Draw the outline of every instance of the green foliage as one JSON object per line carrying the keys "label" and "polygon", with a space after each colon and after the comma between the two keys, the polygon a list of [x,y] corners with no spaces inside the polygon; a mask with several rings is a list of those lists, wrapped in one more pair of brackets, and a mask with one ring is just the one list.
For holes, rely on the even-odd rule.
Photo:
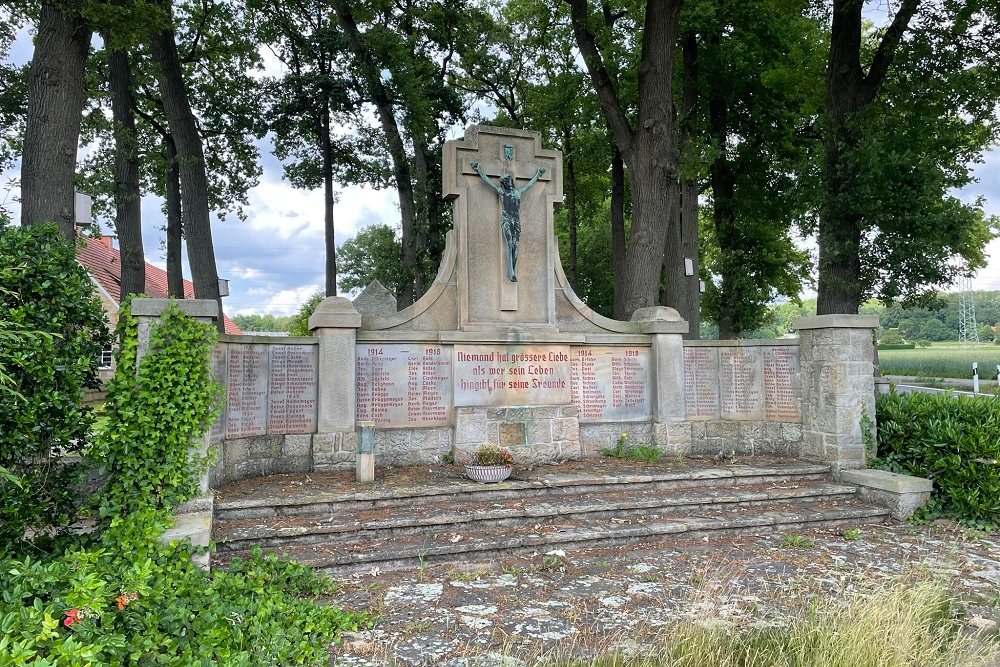
{"label": "green foliage", "polygon": [[92,417],[89,410],[81,405],[84,389],[97,386],[96,368],[99,355],[108,339],[104,314],[87,273],[76,263],[74,246],[63,239],[54,225],[14,227],[0,223],[0,358],[0,373],[4,390],[0,392],[0,466],[21,481],[20,486],[0,480],[0,552],[14,547],[29,525],[40,528],[65,522],[79,504],[74,492],[80,466],[68,463],[64,455],[82,450],[87,445]]}
{"label": "green foliage", "polygon": [[952,518],[974,527],[992,530],[1000,526],[1000,402],[991,398],[956,397],[944,394],[892,393],[877,398],[879,457],[873,465],[895,472],[930,478],[935,482],[931,502],[916,514],[917,520],[927,520],[942,516]]}
{"label": "green foliage", "polygon": [[192,563],[188,548],[180,544],[162,545],[158,539],[166,514],[146,511],[115,519],[104,535],[88,544],[82,541],[49,558],[8,559],[0,562],[0,660],[1,664],[65,666],[91,664],[172,665],[318,665],[328,663],[327,645],[341,629],[356,629],[366,618],[314,602],[331,591],[331,582],[303,566],[263,556],[257,550],[247,561],[234,561],[227,571],[203,572]]}
{"label": "green foliage", "polygon": [[879,358],[880,368],[883,374],[938,378],[972,378],[972,363],[977,362],[981,379],[994,379],[996,375],[996,367],[1000,362],[1000,351],[994,346],[961,347],[956,344],[951,346],[930,346],[920,349],[901,349],[883,350],[879,347]]}
{"label": "green foliage", "polygon": [[315,292],[301,307],[297,314],[292,317],[288,330],[289,335],[294,336],[307,336],[311,335],[308,325],[309,318],[325,297],[322,292]]}
{"label": "green foliage", "polygon": [[614,447],[603,449],[602,452],[605,456],[618,459],[638,461],[648,463],[652,463],[657,461],[663,456],[663,452],[654,446],[644,444],[628,445],[628,433],[622,433],[615,443]]}
{"label": "green foliage", "polygon": [[813,543],[810,539],[802,535],[794,534],[787,534],[782,537],[779,545],[785,548],[800,549],[807,549],[812,547]]}
{"label": "green foliage", "polygon": [[270,314],[239,314],[231,318],[241,331],[248,332],[287,332],[291,324],[293,316],[277,316]]}
{"label": "green foliage", "polygon": [[385,224],[369,225],[361,230],[352,238],[345,241],[338,251],[338,284],[340,289],[346,291],[363,288],[376,279],[392,293],[396,295],[406,281],[406,274],[400,262],[401,245],[393,228]]}
{"label": "green foliage", "polygon": [[878,351],[887,350],[901,350],[914,349],[916,345],[915,343],[880,343],[877,347]]}
{"label": "green foliage", "polygon": [[136,369],[138,343],[136,318],[129,313],[130,298],[122,304],[117,332],[119,341],[115,376],[109,384],[105,408],[107,422],[94,447],[93,458],[105,466],[109,479],[101,501],[101,514],[106,517],[119,516],[142,508],[169,509],[197,493],[199,478],[208,465],[207,457],[192,451],[192,441],[204,433],[219,413],[220,389],[210,376],[211,351],[215,340],[215,329],[182,314],[176,304],[168,307],[150,331],[148,349]]}
{"label": "green foliage", "polygon": [[513,460],[512,455],[507,451],[495,445],[486,444],[478,447],[472,460],[472,465],[488,466],[513,465]]}

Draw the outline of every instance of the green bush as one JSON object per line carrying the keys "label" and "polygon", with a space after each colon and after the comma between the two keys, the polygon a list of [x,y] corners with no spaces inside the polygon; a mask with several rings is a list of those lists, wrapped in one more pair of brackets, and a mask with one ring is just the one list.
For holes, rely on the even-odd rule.
{"label": "green bush", "polygon": [[104,410],[106,422],[93,448],[93,458],[104,465],[108,479],[101,501],[101,516],[117,516],[140,509],[169,509],[197,494],[199,480],[209,463],[208,458],[193,451],[191,443],[204,434],[219,413],[221,389],[211,378],[210,364],[215,335],[214,328],[183,315],[176,305],[169,306],[151,328],[148,347],[136,372],[136,356],[138,345],[136,318],[130,314],[128,299],[122,306],[116,333],[119,339],[115,376],[109,384]]}
{"label": "green bush", "polygon": [[1000,526],[1000,401],[990,398],[959,397],[945,394],[909,393],[891,393],[877,397],[878,457],[872,465],[896,472],[930,478],[935,483],[931,502],[917,515],[918,519],[932,519],[943,515],[976,527],[991,529]]}
{"label": "green bush", "polygon": [[165,514],[148,511],[117,519],[101,538],[89,544],[81,543],[49,559],[25,558],[0,561],[0,665],[167,665],[183,667],[194,665],[325,665],[330,660],[325,648],[342,629],[356,629],[366,618],[315,602],[331,592],[331,582],[303,566],[254,553],[248,561],[233,561],[228,571],[203,572],[192,563],[187,548],[179,544],[161,545],[157,538]]}
{"label": "green bush", "polygon": [[890,350],[915,349],[915,343],[880,343],[877,347],[878,350]]}
{"label": "green bush", "polygon": [[62,238],[55,225],[12,227],[0,221],[0,332],[0,369],[4,376],[4,391],[0,391],[0,466],[13,476],[0,479],[0,551],[17,550],[27,527],[43,528],[66,523],[73,515],[79,503],[77,496],[79,466],[68,463],[64,454],[78,452],[87,446],[92,415],[81,403],[85,388],[98,386],[96,368],[100,352],[109,340],[104,313],[86,271],[76,262],[74,246]]}
{"label": "green bush", "polygon": [[324,292],[316,292],[302,305],[297,313],[291,318],[288,331],[289,335],[294,336],[307,336],[311,335],[308,325],[308,320],[315,310],[325,297]]}

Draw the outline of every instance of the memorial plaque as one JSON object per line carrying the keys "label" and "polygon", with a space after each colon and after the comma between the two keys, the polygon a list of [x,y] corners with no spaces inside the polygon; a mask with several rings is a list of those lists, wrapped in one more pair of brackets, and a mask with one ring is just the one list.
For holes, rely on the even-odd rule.
{"label": "memorial plaque", "polygon": [[269,345],[268,426],[268,434],[302,434],[315,432],[317,423],[317,371],[318,345]]}
{"label": "memorial plaque", "polygon": [[790,422],[801,422],[801,395],[799,375],[799,348],[794,346],[776,346],[765,348],[763,360],[763,377],[765,408],[765,419],[769,421]]}
{"label": "memorial plaque", "polygon": [[708,347],[684,347],[684,385],[686,418],[693,420],[715,420],[720,419],[719,363],[718,348]]}
{"label": "memorial plaque", "polygon": [[506,406],[567,404],[571,402],[570,353],[568,345],[455,345],[454,350],[454,392],[455,406]]}
{"label": "memorial plaque", "polygon": [[268,346],[259,344],[229,344],[227,366],[227,412],[226,439],[232,439],[267,434]]}
{"label": "memorial plaque", "polygon": [[572,400],[578,407],[579,422],[647,420],[651,417],[650,380],[650,348],[585,346],[571,348],[571,378]]}
{"label": "memorial plaque", "polygon": [[452,409],[452,371],[450,350],[443,345],[412,344],[360,345],[356,346],[356,420],[391,426],[423,426],[442,425],[450,422]]}
{"label": "memorial plaque", "polygon": [[210,442],[215,442],[224,439],[226,431],[228,398],[227,384],[228,380],[227,373],[227,343],[216,343],[212,350],[211,371],[212,380],[222,386],[222,395],[227,398],[226,404],[222,406],[219,416],[210,428],[209,435]]}
{"label": "memorial plaque", "polygon": [[719,348],[720,408],[721,419],[742,420],[762,420],[764,416],[763,404],[762,367],[762,353],[759,347],[746,347]]}

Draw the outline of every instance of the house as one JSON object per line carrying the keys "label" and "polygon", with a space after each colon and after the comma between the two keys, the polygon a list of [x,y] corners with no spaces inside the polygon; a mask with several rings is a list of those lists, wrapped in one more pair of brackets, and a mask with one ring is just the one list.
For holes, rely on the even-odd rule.
{"label": "house", "polygon": [[[119,249],[114,246],[114,236],[104,236],[97,238],[81,236],[77,251],[77,260],[88,272],[96,286],[103,307],[112,330],[118,324],[118,308],[121,296],[121,262]],[[145,267],[145,292],[149,297],[166,298],[168,294],[166,271],[146,262]],[[99,375],[102,381],[108,380],[113,374],[113,350],[109,347],[103,351],[100,365]],[[223,314],[226,334],[238,334],[242,333],[233,321]],[[183,280],[185,298],[194,298],[193,284],[188,280]]]}

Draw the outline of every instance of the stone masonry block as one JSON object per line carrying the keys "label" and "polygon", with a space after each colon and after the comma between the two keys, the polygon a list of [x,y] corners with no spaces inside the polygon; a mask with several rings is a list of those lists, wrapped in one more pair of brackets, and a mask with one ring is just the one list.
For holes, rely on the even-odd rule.
{"label": "stone masonry block", "polygon": [[308,435],[285,435],[282,451],[283,457],[292,456],[298,457],[311,456],[312,450],[312,436]]}
{"label": "stone masonry block", "polygon": [[579,439],[579,426],[577,418],[559,418],[552,420],[551,426],[552,434],[552,439],[558,441],[564,440]]}
{"label": "stone masonry block", "polygon": [[455,438],[456,443],[470,443],[481,444],[486,442],[486,414],[456,415]]}
{"label": "stone masonry block", "polygon": [[858,486],[859,495],[866,500],[888,507],[893,518],[902,521],[907,520],[914,512],[928,501],[934,485],[931,480],[879,470],[866,469],[864,470],[845,470],[841,472],[840,481]]}
{"label": "stone masonry block", "polygon": [[312,445],[314,454],[331,454],[335,449],[336,441],[338,433],[317,433],[312,436]]}
{"label": "stone masonry block", "polygon": [[526,423],[526,442],[532,445],[536,444],[551,443],[553,439],[552,432],[552,419],[538,419]]}

